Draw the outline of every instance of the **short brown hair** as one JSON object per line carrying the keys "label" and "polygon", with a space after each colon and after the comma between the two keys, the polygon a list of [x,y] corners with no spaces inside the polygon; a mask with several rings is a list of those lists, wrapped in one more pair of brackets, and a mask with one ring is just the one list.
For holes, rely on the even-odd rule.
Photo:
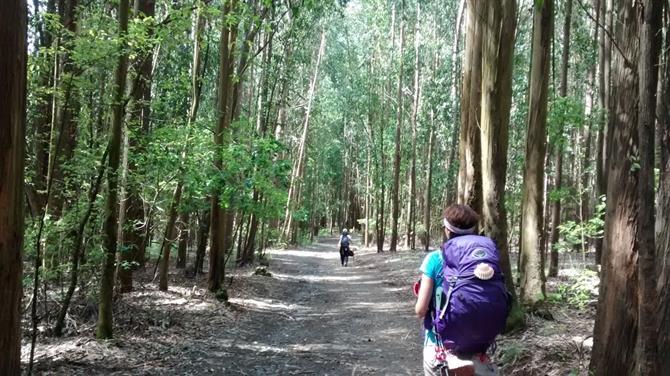
{"label": "short brown hair", "polygon": [[452,204],[445,209],[443,216],[452,225],[460,229],[468,229],[476,226],[479,220],[479,216],[473,209],[466,205],[456,204]]}

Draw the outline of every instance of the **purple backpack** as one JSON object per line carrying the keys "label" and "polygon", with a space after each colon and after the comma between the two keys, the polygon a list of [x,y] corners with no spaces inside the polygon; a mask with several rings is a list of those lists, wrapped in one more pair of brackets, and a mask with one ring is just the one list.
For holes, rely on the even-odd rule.
{"label": "purple backpack", "polygon": [[496,336],[503,331],[509,310],[510,298],[505,286],[504,279],[499,263],[498,251],[493,241],[487,237],[475,235],[465,235],[453,238],[443,244],[441,254],[443,265],[441,286],[437,286],[432,320],[429,325],[447,348],[457,353],[484,353],[494,341]]}

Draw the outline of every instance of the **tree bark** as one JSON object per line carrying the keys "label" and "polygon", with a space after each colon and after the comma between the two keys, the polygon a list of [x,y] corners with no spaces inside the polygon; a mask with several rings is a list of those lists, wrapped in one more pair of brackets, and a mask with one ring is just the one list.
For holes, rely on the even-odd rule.
{"label": "tree bark", "polygon": [[638,349],[636,353],[638,366],[637,373],[641,375],[658,375],[661,370],[657,368],[659,355],[666,357],[666,353],[657,353],[657,319],[658,297],[656,289],[657,278],[656,274],[655,223],[655,141],[656,112],[659,58],[662,45],[662,31],[661,20],[663,8],[660,0],[643,0],[641,5],[640,20],[638,72],[639,82],[639,111],[637,127],[639,142],[638,209],[638,226],[635,240],[639,244],[638,255],[639,300],[638,315]]}
{"label": "tree bark", "polygon": [[[565,21],[563,29],[563,49],[561,59],[561,70],[560,79],[559,96],[563,98],[567,96],[568,75],[570,46],[570,38],[572,11],[572,0],[567,0],[565,12]],[[558,268],[559,256],[557,246],[559,239],[559,229],[561,213],[561,201],[559,196],[552,203],[551,212],[552,214],[550,239],[549,244],[550,253],[549,276],[554,278],[558,273]],[[562,184],[563,166],[563,143],[561,139],[556,146],[554,188],[556,190],[560,189]]]}
{"label": "tree bark", "polygon": [[[49,147],[51,115],[51,109],[53,105],[53,94],[41,93],[34,93],[38,105],[33,123],[34,138],[33,143],[33,150],[35,157],[35,164],[34,168],[35,174],[32,187],[35,191],[32,207],[36,208],[35,212],[40,215],[46,204],[46,186],[49,156],[48,155]],[[48,89],[53,87],[54,60],[49,55],[48,49],[52,46],[53,40],[53,36],[47,25],[44,14],[56,12],[56,0],[48,0],[45,12],[42,16],[40,22],[37,27],[39,30],[39,40],[40,44],[37,50],[36,56],[36,60],[43,60],[36,75],[40,75],[37,81],[40,88]],[[39,9],[36,5],[34,11],[37,16]]]}
{"label": "tree bark", "polygon": [[[657,328],[658,338],[658,354],[668,354],[670,350],[670,288],[670,243],[670,138],[670,52],[670,34],[666,28],[664,49],[665,53],[664,63],[660,65],[663,69],[663,76],[661,80],[661,93],[657,106],[660,150],[660,180],[658,190],[658,209],[655,228],[656,232],[657,271],[658,279],[656,287],[658,304],[658,312]],[[664,370],[670,369],[670,357],[660,356],[659,369]],[[666,26],[670,15],[670,6],[665,2],[665,22]]]}
{"label": "tree bark", "polygon": [[109,163],[107,172],[108,188],[107,197],[105,205],[104,238],[105,261],[101,280],[96,337],[100,339],[108,339],[113,337],[112,317],[113,313],[112,298],[117,244],[118,222],[118,173],[120,161],[121,137],[121,132],[124,115],[123,97],[125,91],[128,62],[128,54],[126,50],[126,36],[128,28],[129,0],[120,0],[119,7],[119,38],[123,41],[120,46],[115,79],[115,88],[110,133]]}
{"label": "tree bark", "polygon": [[[141,188],[138,184],[132,182],[127,184],[127,194],[125,205],[125,217],[122,236],[123,244],[120,253],[119,261],[127,266],[118,268],[118,276],[120,284],[119,290],[121,293],[133,291],[133,271],[145,264],[145,251],[143,247],[144,232],[150,220],[144,217],[143,201],[140,194]],[[149,116],[151,97],[151,85],[153,62],[150,56],[142,56],[136,60],[139,74],[132,95],[137,110],[131,115],[139,124],[140,132],[140,137],[128,137],[129,143],[129,152],[140,155],[143,151],[144,137],[148,136],[149,130]],[[155,13],[155,0],[140,0],[135,2],[135,10],[136,16],[153,17]],[[128,173],[131,174],[137,168],[133,158],[129,159],[128,166]]]}
{"label": "tree bark", "polygon": [[[237,2],[233,0],[224,4],[223,19],[219,50],[219,77],[217,85],[217,125],[214,135],[215,154],[214,165],[218,171],[224,171],[224,162],[221,155],[221,149],[227,146],[230,141],[230,126],[232,119],[232,96],[234,65],[234,57],[237,26],[226,23],[227,17],[235,10]],[[231,215],[230,211],[222,206],[220,195],[221,187],[216,187],[211,195],[210,244],[209,272],[208,287],[210,291],[215,292],[221,289],[225,271],[225,253],[232,237],[229,224]]]}
{"label": "tree bark", "polygon": [[485,2],[473,0],[468,0],[467,11],[467,27],[463,68],[463,82],[461,106],[461,119],[459,147],[459,155],[460,163],[458,179],[458,202],[470,206],[478,213],[482,213],[482,165],[480,139],[480,127],[482,88],[482,46],[483,40],[482,19],[485,13]]}
{"label": "tree bark", "polygon": [[4,51],[0,58],[0,123],[0,208],[0,285],[0,300],[2,304],[0,312],[0,374],[11,376],[20,376],[21,339],[22,255],[24,227],[24,183],[25,131],[27,38],[27,8],[25,0],[0,1],[0,51]]}
{"label": "tree bark", "polygon": [[[611,106],[610,102],[611,88],[611,41],[608,34],[604,30],[601,34],[599,46],[599,64],[600,68],[599,83],[599,105],[602,110],[609,113]],[[597,146],[596,159],[596,186],[598,199],[607,193],[608,170],[607,165],[608,134],[611,127],[610,123],[612,116],[607,113],[603,119],[601,119],[596,142]],[[600,0],[599,7],[599,13],[607,30],[612,30],[612,0]],[[595,242],[595,260],[597,265],[601,264],[603,242],[603,238],[598,238]]]}
{"label": "tree bark", "polygon": [[65,166],[73,157],[76,144],[77,128],[77,114],[79,110],[79,101],[78,88],[75,82],[80,70],[77,65],[71,58],[71,54],[74,47],[74,40],[77,30],[76,12],[78,5],[78,0],[64,0],[60,9],[62,16],[62,26],[68,32],[63,34],[60,41],[63,51],[58,63],[58,82],[64,97],[62,102],[56,101],[55,108],[55,116],[52,120],[53,124],[58,124],[60,130],[58,134],[52,132],[52,139],[54,144],[50,145],[49,161],[51,165],[48,173],[54,176],[51,178],[53,186],[52,193],[49,198],[48,207],[51,215],[57,218],[62,215],[63,207],[69,201],[66,195],[66,183],[69,179],[70,174]]}
{"label": "tree bark", "polygon": [[209,228],[210,214],[209,210],[205,210],[201,215],[199,219],[198,228],[198,237],[196,253],[196,257],[195,261],[194,266],[196,273],[204,273],[203,267],[209,235]]}
{"label": "tree bark", "polygon": [[70,281],[67,292],[63,299],[54,328],[54,336],[61,336],[65,325],[65,319],[74,293],[77,286],[78,277],[78,273],[82,250],[84,246],[83,240],[86,227],[92,214],[101,184],[103,179],[107,161],[108,150],[105,150],[100,163],[98,175],[91,185],[89,190],[87,207],[83,216],[79,221],[77,228],[71,231],[75,233],[68,236],[73,239],[74,248],[71,255]]}
{"label": "tree bark", "polygon": [[284,239],[291,239],[290,234],[294,236],[295,226],[293,222],[293,214],[297,207],[300,201],[300,193],[302,185],[302,181],[304,172],[304,163],[306,151],[306,142],[308,133],[308,129],[312,106],[315,94],[320,64],[325,50],[325,31],[322,32],[313,75],[310,85],[307,104],[297,159],[296,165],[291,177],[290,188],[289,186],[287,209],[285,215]]}
{"label": "tree bark", "polygon": [[508,289],[517,303],[509,258],[507,238],[507,214],[504,202],[507,160],[508,134],[512,93],[512,64],[514,40],[516,25],[516,0],[504,0],[499,2],[486,2],[485,12],[481,15],[484,22],[483,30],[482,75],[481,131],[482,183],[483,200],[482,217],[482,232],[494,240],[500,253],[501,264]]}
{"label": "tree bark", "polygon": [[546,148],[546,131],[548,88],[548,81],[550,65],[550,53],[553,30],[553,0],[545,0],[541,3],[535,2],[532,43],[532,62],[530,76],[529,114],[528,121],[523,188],[521,229],[520,234],[520,296],[523,303],[529,305],[533,305],[545,299],[545,279],[543,267],[544,241],[543,231],[544,217],[544,171]]}
{"label": "tree bark", "polygon": [[639,56],[638,36],[639,32],[638,5],[624,0],[617,0],[615,9],[617,14],[615,40],[621,50],[613,50],[612,87],[608,131],[612,142],[607,142],[606,155],[618,156],[608,161],[607,204],[603,244],[601,280],[597,312],[594,331],[594,346],[590,368],[600,374],[635,375],[639,367],[635,344],[638,340],[639,302],[638,287],[639,281],[638,266],[640,246],[638,239],[641,222],[638,202],[640,165],[633,165],[638,155],[638,72],[636,64]]}
{"label": "tree bark", "polygon": [[434,143],[434,112],[431,108],[430,114],[430,118],[428,134],[428,148],[427,157],[426,176],[427,174],[426,182],[424,206],[424,216],[425,238],[424,242],[425,252],[429,252],[430,242],[430,230],[431,226],[430,219],[431,208],[432,180],[433,151]]}
{"label": "tree bark", "polygon": [[400,42],[399,55],[400,65],[398,81],[397,98],[397,114],[395,136],[395,143],[394,172],[392,195],[392,213],[391,217],[392,221],[390,247],[390,252],[396,252],[398,241],[398,223],[400,212],[399,198],[400,194],[399,190],[401,157],[401,132],[403,121],[403,71],[404,67],[403,63],[404,41],[404,20],[400,21]]}
{"label": "tree bark", "polygon": [[420,81],[421,72],[420,51],[420,34],[419,30],[420,4],[417,2],[417,19],[415,27],[415,55],[414,90],[412,110],[412,126],[411,153],[412,157],[410,175],[410,185],[408,201],[409,205],[408,221],[407,226],[407,246],[411,249],[415,249],[416,215],[416,155],[417,119],[419,112],[421,90]]}

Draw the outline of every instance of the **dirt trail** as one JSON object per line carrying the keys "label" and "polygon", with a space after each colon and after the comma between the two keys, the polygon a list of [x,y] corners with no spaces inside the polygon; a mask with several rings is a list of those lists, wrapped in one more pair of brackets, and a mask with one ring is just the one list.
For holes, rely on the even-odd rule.
{"label": "dirt trail", "polygon": [[228,371],[258,375],[302,374],[337,375],[415,375],[421,372],[419,326],[413,316],[413,300],[408,288],[377,266],[390,258],[360,251],[347,267],[340,266],[335,239],[326,239],[311,246],[298,250],[276,251],[271,254],[272,259],[270,270],[273,275],[265,295],[257,297],[233,298],[229,301],[246,309],[241,326],[251,329],[244,339],[238,339],[228,347],[240,369]]}
{"label": "dirt trail", "polygon": [[[271,277],[253,275],[254,268],[231,269],[232,281],[227,280],[230,297],[228,305],[218,302],[206,290],[206,275],[194,280],[185,279],[180,272],[173,271],[169,292],[158,292],[153,284],[138,285],[138,291],[123,296],[115,305],[116,340],[108,342],[93,341],[94,319],[77,323],[76,332],[65,338],[42,337],[38,345],[36,369],[38,374],[79,375],[416,375],[421,373],[421,338],[419,321],[412,316],[414,299],[409,287],[417,272],[422,252],[377,254],[373,251],[359,251],[347,267],[341,267],[335,238],[326,238],[310,246],[289,250],[269,251]],[[28,355],[25,341],[23,352]]]}

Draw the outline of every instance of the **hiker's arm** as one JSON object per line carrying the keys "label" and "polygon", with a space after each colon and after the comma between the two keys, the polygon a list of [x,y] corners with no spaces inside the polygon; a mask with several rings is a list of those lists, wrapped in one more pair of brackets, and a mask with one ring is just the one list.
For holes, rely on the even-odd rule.
{"label": "hiker's arm", "polygon": [[415,312],[418,318],[423,319],[428,311],[434,284],[433,280],[425,274],[422,277],[416,304],[415,307]]}

